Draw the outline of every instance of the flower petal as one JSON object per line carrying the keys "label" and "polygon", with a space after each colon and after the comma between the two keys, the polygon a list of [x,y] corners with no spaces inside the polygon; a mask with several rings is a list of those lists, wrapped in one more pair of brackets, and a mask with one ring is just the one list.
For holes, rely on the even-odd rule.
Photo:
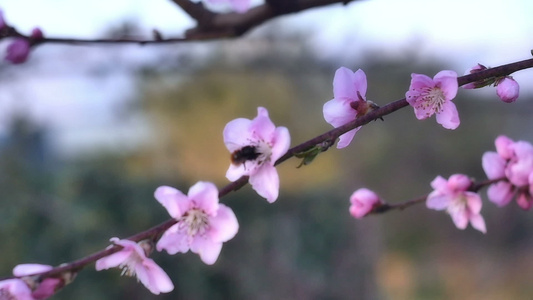
{"label": "flower petal", "polygon": [[447,101],[441,106],[443,107],[441,111],[436,114],[436,117],[437,123],[441,124],[444,128],[449,129],[456,129],[460,124],[460,122],[458,112],[454,103],[449,101]]}
{"label": "flower petal", "polygon": [[486,233],[486,225],[483,217],[479,214],[473,214],[471,215],[470,216],[470,222],[473,228],[483,233]]}
{"label": "flower petal", "polygon": [[241,177],[245,175],[249,175],[250,169],[246,169],[245,165],[244,164],[238,165],[230,164],[230,165],[226,173],[226,178],[231,181],[235,181]]}
{"label": "flower petal", "polygon": [[249,128],[252,122],[251,120],[243,118],[238,118],[227,123],[223,131],[224,142],[229,151],[233,152],[240,149],[244,146],[250,143],[251,136],[251,132],[249,132]]}
{"label": "flower petal", "polygon": [[234,213],[230,208],[223,204],[219,204],[219,209],[217,215],[209,219],[210,230],[209,231],[209,235],[212,240],[216,242],[225,242],[233,238],[238,232],[239,226],[237,219]]}
{"label": "flower petal", "polygon": [[454,99],[457,93],[458,89],[457,72],[448,70],[444,70],[439,72],[434,76],[434,80],[436,84],[442,91],[447,101]]}
{"label": "flower petal", "polygon": [[273,139],[273,136],[276,129],[274,123],[270,120],[268,112],[264,107],[258,107],[258,113],[257,117],[253,119],[249,128],[250,131],[254,140],[261,140],[269,142]]}
{"label": "flower petal", "polygon": [[272,164],[282,156],[286,153],[290,146],[290,135],[288,129],[285,127],[277,127],[274,133],[272,141],[272,147],[271,162]]}
{"label": "flower petal", "polygon": [[467,211],[464,209],[456,209],[458,210],[451,211],[450,214],[454,223],[458,229],[464,230],[467,226],[469,220]]}
{"label": "flower petal", "polygon": [[132,253],[132,250],[122,250],[117,252],[99,259],[96,261],[95,266],[96,270],[98,271],[111,268],[117,267],[129,258]]}
{"label": "flower petal", "polygon": [[172,282],[164,270],[159,266],[151,259],[145,259],[140,263],[136,265],[136,271],[137,277],[141,283],[153,293],[157,295],[161,293],[166,293],[172,291],[174,287]]}
{"label": "flower petal", "polygon": [[430,209],[439,210],[443,210],[447,208],[450,204],[450,200],[449,196],[441,194],[441,193],[437,191],[433,191],[435,192],[430,193],[427,198],[426,201],[426,206]]}
{"label": "flower petal", "polygon": [[155,190],[154,196],[167,210],[170,216],[174,218],[180,218],[184,212],[188,209],[189,203],[190,202],[187,196],[180,191],[172,187],[166,186],[160,186]]}
{"label": "flower petal", "polygon": [[504,177],[505,175],[504,171],[506,162],[504,160],[498,153],[494,152],[485,152],[482,157],[482,166],[486,174],[488,179],[495,179]]}
{"label": "flower petal", "polygon": [[357,91],[364,98],[366,94],[367,88],[367,83],[366,74],[360,69],[354,73],[350,69],[343,67],[336,70],[333,83],[333,88],[334,98],[344,101],[354,101],[358,99]]}
{"label": "flower petal", "polygon": [[249,181],[253,189],[261,196],[267,199],[268,202],[272,203],[278,198],[279,192],[279,177],[277,171],[273,166],[267,164],[263,164],[257,171],[253,176],[250,176]]}
{"label": "flower petal", "polygon": [[508,204],[512,200],[513,196],[513,189],[511,184],[507,182],[501,181],[488,186],[490,187],[487,190],[487,195],[490,201],[496,204],[497,206],[502,207]]}
{"label": "flower petal", "polygon": [[210,265],[214,264],[218,258],[222,248],[222,242],[215,242],[209,239],[201,238],[196,238],[191,245],[191,251],[195,253],[199,254],[201,259],[205,264]]}
{"label": "flower petal", "polygon": [[185,233],[179,232],[179,224],[175,224],[167,230],[159,240],[156,245],[156,249],[159,251],[165,250],[171,255],[178,253],[178,252],[185,253],[189,250],[189,236]]}
{"label": "flower petal", "polygon": [[50,270],[54,268],[53,267],[49,265],[37,264],[20,264],[16,266],[15,266],[13,270],[13,275],[18,276],[23,276],[30,275],[32,274],[45,272]]}
{"label": "flower petal", "polygon": [[356,119],[357,112],[351,107],[349,102],[345,102],[337,100],[336,98],[325,103],[323,107],[323,111],[324,119],[335,128],[339,127],[348,123]]}
{"label": "flower petal", "polygon": [[353,139],[355,135],[362,127],[363,126],[360,126],[343,134],[339,136],[339,141],[337,144],[337,149],[341,149],[346,147],[350,144]]}
{"label": "flower petal", "polygon": [[201,209],[209,215],[214,215],[218,209],[219,201],[218,194],[218,190],[214,184],[210,182],[199,181],[189,189],[188,196],[190,201],[194,202],[195,206],[196,207]]}

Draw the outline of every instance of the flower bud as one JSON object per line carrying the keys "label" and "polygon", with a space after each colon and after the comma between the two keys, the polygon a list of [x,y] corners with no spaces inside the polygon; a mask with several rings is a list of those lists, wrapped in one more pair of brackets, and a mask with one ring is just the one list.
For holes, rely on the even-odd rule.
{"label": "flower bud", "polygon": [[510,76],[507,76],[502,79],[499,80],[496,84],[497,94],[503,102],[510,103],[514,102],[518,97],[519,95],[519,86],[517,82]]}

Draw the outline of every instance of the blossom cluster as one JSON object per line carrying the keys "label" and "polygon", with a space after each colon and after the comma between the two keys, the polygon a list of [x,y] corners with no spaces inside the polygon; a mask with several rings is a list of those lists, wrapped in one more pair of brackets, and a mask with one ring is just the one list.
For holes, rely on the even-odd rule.
{"label": "blossom cluster", "polygon": [[[173,221],[162,234],[138,241],[113,237],[107,250],[113,253],[97,259],[95,266],[97,271],[120,267],[123,275],[134,276],[153,294],[168,293],[175,288],[166,272],[150,256],[154,250],[172,255],[190,251],[197,254],[205,264],[211,265],[216,262],[222,250],[222,246],[236,235],[239,229],[239,223],[232,209],[219,202],[219,191],[212,182],[200,181],[190,187],[187,194],[171,186],[160,186],[155,190],[154,197],[168,212]],[[256,117],[252,119],[238,118],[227,123],[222,133],[224,143],[230,154],[230,164],[226,174],[227,179],[233,182],[245,177],[257,194],[273,204],[279,197],[280,180],[275,164],[289,150],[291,138],[287,127],[273,125],[266,108],[258,107]],[[488,178],[495,182],[488,189],[489,200],[500,206],[507,205],[514,197],[521,208],[530,209],[533,204],[533,145],[523,141],[514,141],[504,136],[496,138],[496,152],[488,152],[483,155],[482,164]],[[436,115],[436,121],[447,129],[456,129],[460,124],[459,113],[453,101],[458,91],[457,73],[450,70],[439,71],[432,79],[428,75],[412,73],[409,87],[405,94],[405,100],[414,110],[415,117],[421,121]],[[427,208],[447,211],[457,228],[465,229],[469,224],[478,231],[486,233],[485,219],[481,216],[482,202],[480,195],[472,190],[473,182],[467,175],[455,174],[446,179],[438,175],[431,183],[433,190],[425,199]],[[337,128],[344,126],[378,109],[378,105],[366,98],[367,86],[366,74],[360,68],[355,72],[344,66],[335,71],[333,82],[333,98],[323,105],[323,115],[326,122]],[[31,275],[51,270],[52,266],[29,264],[16,266],[13,272],[15,278],[0,281],[0,299],[45,299],[70,282],[64,277],[41,278]],[[390,207],[374,192],[364,187],[351,194],[349,211],[353,217],[360,218]],[[35,28],[29,37],[15,37],[8,46],[5,59],[16,64],[26,62],[31,48],[44,38],[40,28]],[[468,84],[464,88],[476,88],[492,84],[496,86],[498,96],[505,102],[515,102],[519,92],[518,83],[508,76]],[[337,148],[346,148],[361,128],[353,126],[338,136]],[[236,11],[242,13],[250,9],[250,0],[207,0],[212,3],[227,3]],[[0,9],[0,31],[11,30]],[[487,70],[483,65],[478,64],[470,73]]]}
{"label": "blossom cluster", "polygon": [[528,210],[532,207],[533,203],[533,147],[529,142],[523,141],[514,141],[507,137],[502,135],[495,140],[496,152],[491,151],[484,154],[482,158],[482,163],[484,171],[489,179],[499,180],[487,188],[487,193],[489,200],[499,206],[505,206],[515,198],[518,205],[524,210]]}

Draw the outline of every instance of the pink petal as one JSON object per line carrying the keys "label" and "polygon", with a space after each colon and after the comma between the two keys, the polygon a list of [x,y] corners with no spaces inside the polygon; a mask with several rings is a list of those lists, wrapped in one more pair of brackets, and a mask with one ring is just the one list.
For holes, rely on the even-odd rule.
{"label": "pink petal", "polygon": [[432,188],[443,193],[449,193],[452,191],[450,191],[448,186],[448,182],[446,179],[439,175],[432,181],[430,185],[431,185]]}
{"label": "pink petal", "polygon": [[434,76],[434,80],[436,84],[442,91],[445,96],[445,100],[450,100],[454,99],[456,95],[458,90],[457,73],[453,71],[448,70],[444,70],[439,72]]}
{"label": "pink petal", "polygon": [[529,195],[525,193],[520,193],[518,197],[517,198],[517,204],[524,210],[530,210],[533,204],[533,198]]}
{"label": "pink petal", "polygon": [[499,178],[504,177],[505,173],[504,172],[506,162],[504,160],[498,153],[494,152],[485,152],[482,157],[482,166],[486,174],[488,179],[495,179]]}
{"label": "pink petal", "polygon": [[290,135],[288,129],[285,127],[277,127],[274,133],[272,141],[271,158],[271,163],[273,163],[286,153],[290,146]]}
{"label": "pink petal", "polygon": [[364,99],[367,89],[367,83],[366,74],[360,69],[354,73],[349,69],[344,67],[340,67],[336,72],[334,78],[333,84],[333,88],[334,98],[344,101],[354,101],[358,99],[357,90],[360,94]]}
{"label": "pink petal", "polygon": [[275,125],[270,119],[268,113],[266,109],[262,107],[258,107],[258,113],[257,117],[253,119],[249,128],[252,133],[252,136],[254,140],[260,139],[269,142],[273,139],[273,135],[276,129]]}
{"label": "pink petal", "polygon": [[189,250],[189,236],[185,233],[181,233],[179,230],[179,224],[175,224],[167,230],[159,240],[156,245],[156,249],[159,251],[165,250],[171,255],[178,253],[178,252],[185,253]]}
{"label": "pink petal", "polygon": [[132,255],[134,251],[136,255],[142,258],[145,258],[146,256],[144,249],[136,242],[130,240],[124,239],[121,240],[117,238],[111,238],[110,241],[119,246],[123,247],[123,248],[120,252],[131,253]]}
{"label": "pink petal", "polygon": [[355,135],[362,127],[363,126],[360,126],[343,134],[339,136],[339,141],[337,144],[337,149],[341,149],[346,147],[350,144],[353,139]]}
{"label": "pink petal", "polygon": [[254,175],[249,177],[249,182],[254,190],[261,196],[267,199],[268,202],[272,203],[278,198],[279,190],[279,177],[277,171],[272,165],[264,164]]}
{"label": "pink petal", "polygon": [[53,295],[55,294],[56,289],[58,289],[64,285],[64,283],[62,279],[56,278],[45,278],[40,284],[37,289],[32,292],[32,296],[36,299],[47,299]]}
{"label": "pink petal", "polygon": [[249,174],[250,170],[245,168],[244,164],[239,165],[237,166],[231,163],[226,173],[226,178],[231,181],[235,181],[241,177]]}
{"label": "pink petal", "polygon": [[233,238],[238,232],[239,226],[237,219],[233,211],[228,207],[220,203],[218,212],[216,216],[210,218],[209,221],[210,227],[209,232],[209,236],[213,241],[218,242],[225,242]]}
{"label": "pink petal", "polygon": [[210,265],[214,264],[218,258],[222,248],[222,242],[215,242],[209,239],[199,238],[195,238],[191,246],[191,251],[195,253],[199,254],[201,259],[205,264]]}
{"label": "pink petal", "polygon": [[427,198],[426,201],[426,206],[430,209],[439,210],[443,210],[447,208],[450,204],[450,197],[446,195],[441,194],[437,191],[433,191],[435,192],[430,193]]}
{"label": "pink petal", "polygon": [[416,90],[427,87],[435,87],[435,82],[429,77],[427,75],[421,74],[412,73],[411,76],[412,77],[410,85],[409,90]]}
{"label": "pink petal", "polygon": [[156,264],[152,259],[146,259],[141,263],[136,265],[136,274],[139,281],[153,293],[157,295],[161,293],[166,293],[172,291],[174,287],[172,282],[168,276],[161,267]]}
{"label": "pink petal", "polygon": [[117,267],[128,259],[132,253],[132,250],[122,250],[108,256],[98,259],[95,264],[95,267],[97,271]]}
{"label": "pink petal", "polygon": [[324,119],[335,128],[339,127],[348,123],[356,119],[357,112],[351,107],[349,102],[340,101],[336,99],[334,99],[325,103],[323,107],[323,111]]}
{"label": "pink petal", "polygon": [[472,192],[464,192],[464,196],[466,197],[467,202],[467,206],[470,212],[474,213],[475,214],[479,214],[481,210],[482,206],[482,200],[479,194]]}
{"label": "pink petal", "polygon": [[450,212],[450,217],[451,215],[453,221],[457,228],[463,230],[467,227],[468,223],[469,220],[467,211],[463,209],[459,209],[452,212]]}
{"label": "pink petal", "polygon": [[450,190],[455,191],[465,191],[471,186],[472,182],[469,177],[463,174],[454,174],[452,175],[451,175],[448,181],[448,186]]}
{"label": "pink petal", "polygon": [[513,196],[513,189],[511,184],[507,182],[501,181],[488,186],[490,187],[487,190],[487,195],[490,201],[494,203],[500,207],[502,207],[506,205],[512,200]]}
{"label": "pink petal", "polygon": [[458,112],[454,103],[449,101],[445,103],[444,103],[442,107],[443,107],[442,111],[437,113],[436,116],[437,123],[441,124],[444,128],[449,129],[456,129],[460,124],[460,122]]}
{"label": "pink petal", "polygon": [[209,215],[214,215],[218,209],[219,201],[218,194],[218,190],[214,184],[210,182],[199,181],[189,189],[188,195],[189,199],[195,203],[196,207],[201,209],[205,211]]}
{"label": "pink petal", "polygon": [[496,138],[495,143],[496,150],[499,155],[504,159],[510,159],[515,156],[514,155],[514,151],[512,146],[514,143],[514,141],[506,136],[502,135],[501,135]]}
{"label": "pink petal", "polygon": [[244,146],[249,145],[252,137],[249,127],[251,126],[252,121],[248,119],[243,118],[239,118],[231,121],[227,123],[223,131],[224,142],[229,151],[232,152],[238,150]]}
{"label": "pink petal", "polygon": [[230,0],[232,7],[235,11],[240,13],[244,13],[248,11],[250,7],[250,0]]}
{"label": "pink petal", "polygon": [[13,270],[13,275],[18,276],[24,276],[39,273],[45,272],[50,270],[54,268],[53,267],[49,265],[35,264],[18,264]]}
{"label": "pink petal", "polygon": [[483,218],[480,214],[474,214],[470,215],[470,222],[473,228],[483,233],[486,233],[486,227],[485,222]]}
{"label": "pink petal", "polygon": [[166,208],[170,216],[174,218],[180,218],[184,212],[188,210],[190,201],[187,196],[180,191],[172,187],[166,186],[162,186],[157,188],[154,194],[155,198]]}

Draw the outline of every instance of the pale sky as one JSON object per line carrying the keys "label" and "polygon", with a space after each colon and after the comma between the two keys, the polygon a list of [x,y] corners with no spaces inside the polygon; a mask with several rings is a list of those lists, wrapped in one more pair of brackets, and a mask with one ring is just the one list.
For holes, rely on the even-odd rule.
{"label": "pale sky", "polygon": [[[531,57],[530,51],[533,47],[533,0],[441,0],[366,0],[353,2],[346,6],[336,5],[283,17],[285,26],[306,28],[310,32],[318,53],[325,58],[337,57],[348,58],[370,48],[379,49],[390,54],[417,46],[422,54],[452,62],[451,68],[461,74],[469,67],[479,62],[491,66],[507,63]],[[5,133],[6,115],[21,109],[30,111],[36,120],[51,127],[58,134],[58,143],[86,146],[99,137],[105,144],[109,138],[96,134],[112,124],[116,118],[112,110],[130,97],[135,83],[126,75],[113,76],[113,80],[86,80],[86,76],[72,77],[71,72],[77,68],[71,64],[81,57],[85,60],[99,62],[104,54],[112,59],[139,61],[150,60],[154,53],[139,46],[116,46],[112,48],[97,47],[69,49],[70,57],[58,57],[53,46],[43,45],[32,54],[32,59],[39,61],[40,69],[22,68],[0,91],[0,134]],[[165,36],[176,35],[194,24],[171,0],[95,0],[91,1],[71,0],[0,0],[0,6],[8,23],[24,33],[39,25],[47,36],[95,38],[110,26],[120,24],[126,19],[136,22],[149,33],[152,28],[158,28]],[[523,71],[515,74],[523,92],[533,90],[527,83],[533,81],[533,72]],[[126,129],[136,128],[126,121],[124,130],[115,126],[120,135],[127,139],[131,134]],[[128,120],[143,129],[142,120]],[[4,50],[6,42],[1,42],[0,52]],[[43,80],[41,70],[50,78]],[[21,99],[32,99],[32,103],[26,103]],[[0,68],[6,65],[2,62]]]}

